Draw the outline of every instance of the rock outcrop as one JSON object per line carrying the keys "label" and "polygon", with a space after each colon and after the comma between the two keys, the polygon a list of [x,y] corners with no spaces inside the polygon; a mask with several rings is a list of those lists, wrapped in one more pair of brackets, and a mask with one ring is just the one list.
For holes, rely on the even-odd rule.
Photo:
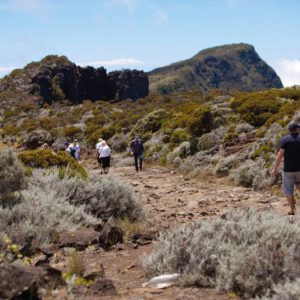
{"label": "rock outcrop", "polygon": [[0,81],[0,102],[11,102],[15,103],[19,100],[23,101],[27,99],[50,104],[67,100],[74,104],[82,103],[83,100],[89,100],[94,101],[99,100],[110,101],[120,101],[126,99],[130,99],[134,100],[148,96],[148,88],[149,84],[147,75],[143,71],[133,70],[128,70],[116,71],[109,73],[102,67],[98,68],[88,67],[80,67],[73,63],[63,56],[47,56],[39,62],[34,62],[29,64],[23,69],[14,70]]}
{"label": "rock outcrop", "polygon": [[193,57],[189,59],[156,69],[148,73],[150,84],[150,90],[166,94],[176,91],[185,91],[193,89],[200,89],[206,92],[213,89],[222,89],[227,91],[234,89],[242,91],[256,91],[271,88],[283,88],[282,82],[273,69],[262,60],[256,52],[253,46],[241,43],[221,46],[203,50]]}

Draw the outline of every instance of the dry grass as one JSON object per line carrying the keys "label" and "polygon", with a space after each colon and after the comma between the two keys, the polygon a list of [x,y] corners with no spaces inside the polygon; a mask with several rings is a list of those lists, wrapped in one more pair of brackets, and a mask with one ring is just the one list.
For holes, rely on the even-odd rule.
{"label": "dry grass", "polygon": [[68,259],[67,266],[67,271],[69,275],[73,275],[80,276],[82,277],[84,273],[86,268],[85,265],[85,260],[83,254],[82,254],[78,252],[75,252],[71,253]]}
{"label": "dry grass", "polygon": [[143,234],[147,233],[147,228],[146,224],[141,221],[132,221],[128,218],[126,217],[124,218],[120,218],[116,220],[117,225],[124,233],[124,239],[127,240],[128,240],[131,235],[136,234]]}

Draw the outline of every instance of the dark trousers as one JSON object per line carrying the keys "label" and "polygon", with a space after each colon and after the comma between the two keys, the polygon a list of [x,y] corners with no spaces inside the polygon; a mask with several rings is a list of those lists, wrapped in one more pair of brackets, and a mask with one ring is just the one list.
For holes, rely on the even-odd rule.
{"label": "dark trousers", "polygon": [[[142,166],[143,156],[142,154],[134,154],[135,167],[137,172],[140,170],[140,171],[142,170]],[[139,160],[139,164],[138,166],[138,162]]]}

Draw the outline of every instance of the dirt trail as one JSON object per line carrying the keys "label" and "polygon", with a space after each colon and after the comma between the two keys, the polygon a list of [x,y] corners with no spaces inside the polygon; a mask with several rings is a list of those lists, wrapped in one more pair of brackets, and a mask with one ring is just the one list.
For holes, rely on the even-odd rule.
{"label": "dirt trail", "polygon": [[[215,179],[199,182],[186,178],[182,175],[162,167],[151,167],[142,172],[136,173],[133,167],[111,168],[111,173],[119,177],[132,186],[134,190],[144,203],[147,218],[150,222],[151,230],[160,231],[178,224],[225,214],[230,209],[246,207],[270,207],[280,213],[286,214],[288,210],[284,197],[273,196],[270,192],[257,192],[250,189],[225,185]],[[100,254],[107,278],[112,279],[118,291],[118,299],[189,299],[203,299],[212,300],[239,299],[231,294],[220,294],[214,289],[181,288],[175,287],[159,290],[142,288],[142,283],[147,280],[141,265],[141,258],[151,251],[153,244],[133,248],[129,245]],[[92,174],[101,176],[98,170],[94,170]],[[113,296],[105,299],[115,299]]]}

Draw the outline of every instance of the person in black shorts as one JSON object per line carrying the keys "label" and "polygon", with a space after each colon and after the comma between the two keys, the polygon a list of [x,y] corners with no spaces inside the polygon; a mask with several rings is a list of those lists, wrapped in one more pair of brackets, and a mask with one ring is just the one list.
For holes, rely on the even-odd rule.
{"label": "person in black shorts", "polygon": [[284,161],[284,164],[282,176],[283,182],[283,190],[287,198],[290,208],[289,215],[295,215],[295,206],[294,189],[295,187],[300,190],[300,135],[299,131],[300,125],[294,122],[289,124],[288,128],[290,133],[282,138],[280,144],[280,148],[277,155],[274,167],[272,171],[272,175],[276,176],[280,164],[283,157]]}

